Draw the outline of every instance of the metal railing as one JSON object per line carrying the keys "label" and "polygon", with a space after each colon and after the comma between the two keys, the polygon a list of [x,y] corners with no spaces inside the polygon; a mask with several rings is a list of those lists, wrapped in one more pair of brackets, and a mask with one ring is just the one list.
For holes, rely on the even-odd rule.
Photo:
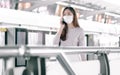
{"label": "metal railing", "polygon": [[66,56],[66,54],[72,54],[85,53],[90,54],[88,53],[96,54],[98,55],[98,59],[100,62],[100,74],[103,75],[110,75],[110,71],[108,59],[107,54],[112,53],[120,53],[120,48],[118,47],[65,47],[49,46],[2,46],[4,47],[0,47],[0,56],[1,58],[8,57],[26,56],[32,57],[33,56],[43,57],[44,58],[53,56],[57,57],[58,60],[61,64],[65,70],[68,74],[69,75],[76,75],[72,67],[72,66],[68,60]]}

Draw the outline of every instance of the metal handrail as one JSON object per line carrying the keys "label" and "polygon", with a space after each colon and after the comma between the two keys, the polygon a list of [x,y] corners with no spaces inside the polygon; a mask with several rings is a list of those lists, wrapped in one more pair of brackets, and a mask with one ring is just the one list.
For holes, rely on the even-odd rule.
{"label": "metal handrail", "polygon": [[25,55],[29,56],[27,55],[32,56],[55,56],[60,53],[61,53],[61,52],[70,54],[83,53],[98,53],[96,52],[100,53],[98,52],[113,53],[120,53],[120,47],[65,47],[51,46],[29,46],[25,45],[27,46],[4,46],[0,47],[0,57],[2,57],[7,56],[5,57],[9,56],[7,57],[12,56],[16,56],[14,57],[21,55]]}
{"label": "metal handrail", "polygon": [[69,75],[76,75],[70,63],[66,57],[66,54],[73,54],[84,53],[88,53],[99,54],[98,59],[100,62],[101,69],[101,73],[104,75],[104,74],[106,75],[110,75],[110,72],[107,54],[110,53],[120,53],[120,48],[118,47],[66,47],[50,46],[30,46],[24,45],[26,46],[4,46],[0,47],[0,57],[10,57],[25,56],[30,56],[30,57],[32,56],[45,57],[43,58],[48,57],[54,56],[57,57],[57,58],[65,70],[68,74]]}

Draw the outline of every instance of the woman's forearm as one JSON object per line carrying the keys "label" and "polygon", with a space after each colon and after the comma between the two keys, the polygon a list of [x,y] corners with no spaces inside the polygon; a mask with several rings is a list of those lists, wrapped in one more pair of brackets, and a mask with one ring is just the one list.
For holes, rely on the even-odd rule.
{"label": "woman's forearm", "polygon": [[61,26],[56,34],[54,39],[53,42],[54,45],[59,45],[60,38],[62,31],[64,27],[65,26]]}

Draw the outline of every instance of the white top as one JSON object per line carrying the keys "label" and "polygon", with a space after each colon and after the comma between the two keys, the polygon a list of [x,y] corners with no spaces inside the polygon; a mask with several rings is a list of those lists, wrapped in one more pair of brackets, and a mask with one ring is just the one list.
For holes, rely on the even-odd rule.
{"label": "white top", "polygon": [[61,46],[85,46],[85,37],[83,29],[79,27],[75,27],[77,28],[68,28],[68,31],[67,36],[65,41],[60,40],[60,39],[60,35],[56,35],[53,42],[54,45],[59,45],[59,42],[61,41],[60,47]]}

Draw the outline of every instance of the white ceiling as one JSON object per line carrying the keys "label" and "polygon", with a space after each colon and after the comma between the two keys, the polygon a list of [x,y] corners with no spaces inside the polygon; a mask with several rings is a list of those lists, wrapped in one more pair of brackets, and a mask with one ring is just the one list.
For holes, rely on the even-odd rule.
{"label": "white ceiling", "polygon": [[[33,3],[33,6],[31,8],[25,9],[27,10],[31,10],[38,7],[42,6],[46,6],[52,4],[53,4],[58,1],[69,1],[81,4],[81,5],[85,5],[85,6],[89,4],[96,5],[102,8],[105,8],[106,10],[107,11],[116,13],[120,14],[120,6],[118,4],[120,2],[119,0],[18,0],[21,2],[29,2]],[[95,7],[90,7],[93,8]],[[116,4],[114,3],[118,3]],[[111,1],[112,1],[112,2],[111,3]]]}
{"label": "white ceiling", "polygon": [[[81,1],[79,2],[83,4],[90,3],[103,7],[107,8],[106,9],[106,10],[111,12],[112,11],[113,12],[120,13],[120,5],[117,4],[120,2],[119,0],[79,0]],[[73,1],[74,1],[75,0],[73,0]],[[115,5],[115,3],[116,3],[116,4]]]}
{"label": "white ceiling", "polygon": [[[120,1],[118,0],[19,0],[19,2],[31,2],[32,4],[33,5],[29,8],[25,9],[27,11],[31,11],[36,8],[43,6],[46,6],[54,4],[57,2],[62,2],[60,1],[68,2],[69,4],[69,2],[79,6],[80,8],[80,6],[92,9],[94,9],[94,11],[83,11],[84,14],[89,17],[90,16],[96,14],[96,13],[109,12],[114,14],[114,16],[119,16],[119,17],[115,18],[120,22],[119,18],[120,19],[120,7],[119,3]],[[116,3],[118,4],[115,4]]]}

